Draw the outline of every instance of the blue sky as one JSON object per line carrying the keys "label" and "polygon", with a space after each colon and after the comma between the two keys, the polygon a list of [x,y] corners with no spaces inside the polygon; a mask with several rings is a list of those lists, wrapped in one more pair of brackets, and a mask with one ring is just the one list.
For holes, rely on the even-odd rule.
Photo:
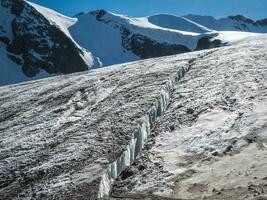
{"label": "blue sky", "polygon": [[179,16],[187,14],[192,14],[211,15],[217,18],[232,15],[241,14],[253,19],[258,19],[267,18],[267,0],[29,0],[39,4],[53,9],[68,16],[72,16],[77,13],[82,11],[86,12],[99,9],[104,9],[116,13],[139,17],[146,16],[158,13],[167,13],[174,14]]}

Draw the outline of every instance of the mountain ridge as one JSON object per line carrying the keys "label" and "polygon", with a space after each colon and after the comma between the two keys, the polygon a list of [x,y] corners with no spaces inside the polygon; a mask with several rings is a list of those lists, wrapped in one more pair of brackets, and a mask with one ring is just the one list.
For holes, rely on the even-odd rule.
{"label": "mountain ridge", "polygon": [[[1,74],[0,85],[10,84],[59,74],[63,74],[87,70],[93,68],[134,61],[142,59],[164,56],[204,49],[218,47],[232,43],[246,37],[256,35],[256,33],[243,31],[267,32],[266,19],[260,20],[256,22],[252,22],[246,18],[238,16],[223,19],[223,26],[218,27],[219,31],[212,27],[204,26],[209,20],[200,16],[190,15],[181,17],[165,14],[160,14],[139,18],[116,14],[103,10],[99,10],[86,13],[78,13],[75,18],[68,17],[49,9],[27,1],[12,0],[6,0],[1,2],[0,13],[2,20],[0,20],[0,54],[2,61],[0,70]],[[213,17],[213,23],[216,28],[218,24]]]}

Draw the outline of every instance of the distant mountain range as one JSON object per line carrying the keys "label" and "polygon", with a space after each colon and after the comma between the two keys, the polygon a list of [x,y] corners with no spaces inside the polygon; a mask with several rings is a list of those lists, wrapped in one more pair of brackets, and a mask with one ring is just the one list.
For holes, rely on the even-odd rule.
{"label": "distant mountain range", "polygon": [[58,13],[50,9],[22,0],[5,0],[1,1],[0,12],[0,85],[4,85],[61,74],[73,73],[103,66],[128,62],[149,58],[169,55],[211,48],[218,47],[238,41],[246,37],[257,35],[261,33],[267,33],[267,19],[254,21],[243,16],[239,15],[220,19],[216,19],[210,16],[188,15],[181,17],[165,14],[160,14],[142,18],[137,18],[111,13],[103,10],[99,10],[87,13],[80,13],[71,18]]}

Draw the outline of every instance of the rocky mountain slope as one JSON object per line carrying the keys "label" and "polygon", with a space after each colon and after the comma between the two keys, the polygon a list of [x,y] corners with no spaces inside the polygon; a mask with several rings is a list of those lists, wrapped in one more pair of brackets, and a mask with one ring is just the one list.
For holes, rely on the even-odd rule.
{"label": "rocky mountain slope", "polygon": [[0,199],[90,199],[105,198],[110,195],[109,199],[259,199],[267,192],[266,170],[267,146],[266,118],[267,114],[267,64],[267,36],[257,36],[226,47],[146,60],[61,76],[0,88]]}
{"label": "rocky mountain slope", "polygon": [[128,62],[148,58],[170,55],[192,51],[217,47],[235,42],[243,38],[260,33],[267,32],[266,20],[255,22],[248,19],[237,16],[220,20],[209,20],[200,16],[189,16],[179,17],[170,15],[162,14],[141,18],[136,18],[112,13],[101,10],[85,13],[81,13],[72,18],[60,14],[52,10],[24,0],[2,0],[0,8],[0,85],[4,85],[14,83],[50,76],[56,74],[64,74],[81,71],[97,67]]}
{"label": "rocky mountain slope", "polygon": [[[1,78],[0,84],[20,82],[22,80],[27,80],[27,77],[44,76],[56,73],[69,73],[86,70],[91,67],[99,65],[98,60],[91,55],[87,50],[83,49],[72,40],[70,36],[60,29],[56,23],[52,23],[45,16],[41,14],[34,8],[24,1],[18,0],[6,0],[1,1],[0,12],[0,50],[1,60],[0,62]],[[65,23],[68,26],[76,22],[72,18],[70,24]],[[60,19],[66,18],[65,16],[61,16]]]}

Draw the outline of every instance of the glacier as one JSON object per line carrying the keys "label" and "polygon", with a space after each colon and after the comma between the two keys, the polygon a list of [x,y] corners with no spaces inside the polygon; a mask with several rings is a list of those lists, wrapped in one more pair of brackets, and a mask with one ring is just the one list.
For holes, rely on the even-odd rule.
{"label": "glacier", "polygon": [[[266,125],[267,109],[266,86],[267,74],[265,37],[257,37],[253,39],[248,39],[229,48],[224,48],[214,52],[207,53],[203,58],[196,60],[188,73],[174,88],[174,92],[168,107],[163,116],[152,130],[151,137],[147,140],[147,144],[133,166],[128,167],[122,175],[116,179],[113,185],[112,197],[116,198],[135,199],[150,198],[149,194],[158,195],[163,199],[191,199],[195,200],[203,198],[208,200],[219,199],[234,199],[238,200],[249,199],[265,199],[267,191],[266,173],[267,167],[267,132]],[[147,194],[143,197],[138,197],[142,194]],[[156,197],[151,196],[151,200]]]}
{"label": "glacier", "polygon": [[162,116],[168,105],[170,100],[170,97],[174,89],[175,84],[182,78],[189,69],[189,67],[181,67],[170,80],[167,80],[166,84],[162,86],[159,96],[147,115],[143,117],[141,124],[138,129],[132,137],[129,145],[127,145],[126,150],[120,154],[122,155],[110,165],[107,171],[107,174],[103,175],[103,177],[99,187],[100,187],[98,194],[98,198],[102,198],[107,196],[111,193],[110,187],[106,187],[112,185],[113,181],[118,177],[125,168],[129,166],[134,162],[136,158],[143,148],[150,133],[150,129],[153,128],[155,123],[158,118]]}
{"label": "glacier", "polygon": [[[199,199],[199,191],[206,187],[205,193],[209,199],[216,197],[219,190],[221,195],[240,193],[249,197],[254,196],[253,190],[247,190],[248,187],[256,189],[258,197],[266,191],[266,177],[264,173],[266,168],[266,108],[266,34],[244,39],[230,46],[177,55],[156,58],[116,65],[104,68],[43,79],[20,84],[0,87],[0,183],[1,187],[0,194],[1,199],[94,199],[101,198],[114,199],[118,198],[131,199],[145,195],[159,195],[163,198],[185,198]],[[231,188],[225,188],[224,184],[213,179],[207,166],[213,166],[214,173]],[[235,159],[236,165],[223,169],[224,164],[234,163]],[[227,180],[226,173],[234,180],[232,186]],[[251,175],[245,176],[244,166],[250,166],[247,170]],[[240,168],[241,174],[229,172],[238,170],[234,167]],[[245,156],[246,165],[242,165]],[[251,185],[252,180],[257,184]],[[204,187],[205,182],[210,183]]]}

